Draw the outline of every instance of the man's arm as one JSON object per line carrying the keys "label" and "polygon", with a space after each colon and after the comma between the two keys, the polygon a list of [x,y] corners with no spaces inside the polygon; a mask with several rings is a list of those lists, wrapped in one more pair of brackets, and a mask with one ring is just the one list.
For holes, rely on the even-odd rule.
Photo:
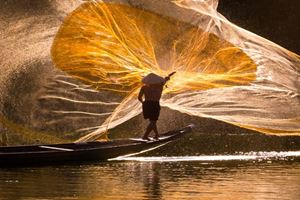
{"label": "man's arm", "polygon": [[138,100],[142,103],[143,103],[143,99],[144,91],[142,86],[141,88],[138,96]]}

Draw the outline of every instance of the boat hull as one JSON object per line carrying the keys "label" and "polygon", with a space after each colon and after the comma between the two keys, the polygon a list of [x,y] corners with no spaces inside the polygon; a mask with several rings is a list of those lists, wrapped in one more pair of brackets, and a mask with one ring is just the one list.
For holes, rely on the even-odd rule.
{"label": "boat hull", "polygon": [[43,145],[24,146],[4,147],[0,147],[0,167],[16,167],[32,165],[51,165],[58,164],[81,163],[89,161],[104,161],[113,158],[130,154],[136,154],[142,151],[150,150],[176,140],[188,133],[192,131],[191,126],[188,126],[182,129],[171,131],[161,135],[160,140],[150,141],[146,141],[135,139],[121,139],[102,142],[73,143],[65,144]]}

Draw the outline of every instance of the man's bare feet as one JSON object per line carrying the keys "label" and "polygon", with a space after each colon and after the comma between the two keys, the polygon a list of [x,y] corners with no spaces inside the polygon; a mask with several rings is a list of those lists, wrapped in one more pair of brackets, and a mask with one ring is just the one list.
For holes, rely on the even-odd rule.
{"label": "man's bare feet", "polygon": [[152,140],[148,137],[142,137],[143,140],[151,141]]}
{"label": "man's bare feet", "polygon": [[156,136],[152,139],[156,140],[159,140],[159,136]]}

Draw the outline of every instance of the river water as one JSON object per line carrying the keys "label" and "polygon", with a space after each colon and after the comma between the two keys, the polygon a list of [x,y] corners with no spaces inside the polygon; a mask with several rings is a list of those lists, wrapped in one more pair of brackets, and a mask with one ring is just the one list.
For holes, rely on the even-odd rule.
{"label": "river water", "polygon": [[244,199],[277,199],[298,200],[300,196],[300,151],[275,153],[271,152],[253,152],[249,154],[215,156],[151,157],[130,157],[112,161],[91,163],[82,165],[75,165],[21,168],[9,169],[0,169],[0,199],[82,199],[152,199]]}
{"label": "river water", "polygon": [[[193,140],[188,139],[159,150],[155,153],[134,157],[119,158],[111,161],[84,164],[56,166],[0,169],[0,200],[39,199],[81,199],[85,200],[96,199],[142,199],[238,199],[244,200],[251,199],[279,199],[296,200],[300,199],[300,166],[299,137],[278,140],[268,136],[254,135],[256,136],[242,135],[245,130],[236,130],[239,136],[221,137],[213,135],[231,132],[233,128],[216,121],[201,119],[201,132],[207,133],[209,137],[205,140],[192,136]],[[31,143],[64,142],[56,139],[54,133],[60,133],[59,126],[51,127],[43,127],[53,123],[52,119],[59,119],[63,128],[82,128],[81,125],[90,126],[99,125],[97,120],[89,122],[80,118],[80,123],[65,123],[58,117],[45,110],[51,108],[55,111],[54,105],[60,105],[61,99],[53,101],[48,99],[38,98],[42,90],[52,84],[56,94],[62,92],[66,93],[65,89],[54,84],[67,84],[64,80],[54,79],[56,72],[51,61],[50,50],[54,37],[65,16],[79,5],[78,0],[52,1],[44,0],[39,1],[27,0],[4,0],[0,7],[0,25],[5,28],[0,30],[1,37],[0,74],[0,114],[11,121],[9,128],[0,124],[0,133],[8,132],[9,145],[17,145]],[[291,44],[290,49],[299,53],[296,40],[282,32],[287,29],[298,36],[298,19],[285,23],[286,18],[282,17],[282,24],[269,26],[263,25],[261,15],[265,20],[269,15],[272,24],[281,20],[273,19],[274,6],[266,14],[265,7],[254,3],[262,9],[260,13],[256,12],[250,17],[256,25],[247,27],[262,35],[280,42],[284,45]],[[245,14],[244,21],[234,20],[243,25],[251,21],[245,11],[252,12],[247,5],[243,11],[240,4],[236,4],[239,12],[232,9],[232,5],[221,3],[224,12],[230,13],[230,19],[235,14]],[[290,109],[296,116],[300,101],[295,101],[295,107],[291,105],[280,111]],[[294,1],[290,0],[287,9],[282,5],[282,10],[298,9]],[[54,132],[52,136],[44,136],[38,131],[46,128],[50,133]],[[284,94],[280,101],[290,96],[294,99],[300,97],[293,93]],[[19,124],[35,128],[37,132],[30,132]],[[289,19],[297,19],[295,12],[289,11]],[[173,123],[177,126],[181,126],[182,118]],[[67,135],[64,139],[73,141],[75,137]],[[282,28],[284,24],[290,24],[293,28]],[[69,104],[62,108],[75,109]],[[282,74],[283,80],[291,80]],[[128,133],[128,129],[122,128],[123,132]],[[272,95],[266,103],[270,104]],[[272,35],[263,35],[264,31]],[[170,126],[170,121],[163,123]],[[101,98],[94,94],[95,99]],[[124,133],[118,132],[118,137]],[[277,35],[284,39],[279,40]],[[268,6],[273,5],[268,1]],[[299,82],[295,81],[297,87]],[[73,115],[68,117],[74,119]],[[51,120],[47,121],[49,115]]]}

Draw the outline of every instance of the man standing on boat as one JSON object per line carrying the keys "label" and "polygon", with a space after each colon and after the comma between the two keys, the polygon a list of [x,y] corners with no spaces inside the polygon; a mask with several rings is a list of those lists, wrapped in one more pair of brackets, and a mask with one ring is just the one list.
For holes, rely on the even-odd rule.
{"label": "man standing on boat", "polygon": [[[160,111],[160,106],[159,102],[163,91],[164,85],[165,85],[167,81],[169,81],[171,76],[175,74],[177,72],[173,72],[164,78],[153,73],[148,74],[147,76],[142,79],[142,81],[144,84],[141,88],[138,96],[138,100],[143,104],[142,109],[143,107],[143,115],[145,119],[149,119],[149,123],[143,136],[142,139],[146,140],[150,140],[148,136],[149,136],[150,132],[153,130],[155,134],[154,139],[158,140],[159,138],[159,134],[158,132],[156,123],[159,117]],[[144,96],[144,101],[143,99]]]}

